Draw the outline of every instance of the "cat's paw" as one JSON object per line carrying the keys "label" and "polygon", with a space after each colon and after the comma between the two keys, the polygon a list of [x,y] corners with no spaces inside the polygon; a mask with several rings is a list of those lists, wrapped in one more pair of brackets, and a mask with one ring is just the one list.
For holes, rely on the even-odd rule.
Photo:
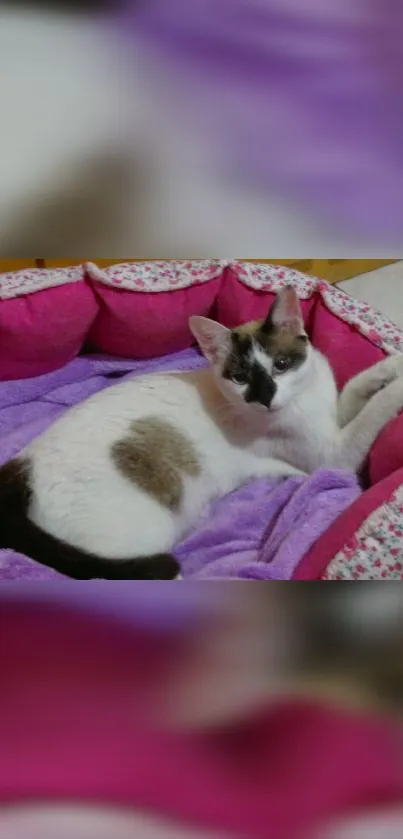
{"label": "cat's paw", "polygon": [[379,403],[382,407],[385,414],[389,414],[389,419],[390,419],[399,414],[403,409],[403,375],[396,378],[387,385],[377,399],[383,399]]}
{"label": "cat's paw", "polygon": [[381,362],[374,368],[378,375],[377,377],[379,381],[379,390],[391,383],[396,379],[403,377],[403,354],[398,354],[392,355]]}

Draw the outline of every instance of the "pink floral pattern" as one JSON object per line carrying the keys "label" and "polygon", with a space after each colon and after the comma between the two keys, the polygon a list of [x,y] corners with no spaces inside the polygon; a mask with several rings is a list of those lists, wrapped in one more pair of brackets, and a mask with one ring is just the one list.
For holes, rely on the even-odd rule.
{"label": "pink floral pattern", "polygon": [[220,276],[226,264],[225,260],[211,259],[209,260],[191,260],[132,263],[124,263],[109,267],[103,270],[93,263],[88,263],[86,267],[90,277],[106,285],[131,291],[149,292],[165,292],[177,289],[182,289],[193,285],[207,282]]}
{"label": "pink floral pattern", "polygon": [[373,343],[389,354],[399,353],[403,352],[403,332],[392,322],[388,320],[385,316],[362,301],[357,300],[338,288],[322,282],[319,290],[328,309],[338,317],[354,326]]}
{"label": "pink floral pattern", "polygon": [[328,566],[323,578],[325,580],[403,580],[403,485],[401,485],[388,501],[375,510],[364,522],[360,528],[343,547]]}
{"label": "pink floral pattern", "polygon": [[0,299],[10,299],[34,293],[50,288],[84,280],[84,266],[75,266],[66,268],[54,269],[30,269],[7,273],[0,274]]}
{"label": "pink floral pattern", "polygon": [[230,266],[237,276],[240,281],[249,287],[259,291],[276,292],[286,285],[292,285],[297,288],[300,299],[308,299],[318,289],[318,285],[320,281],[316,279],[291,268],[276,265],[231,261]]}

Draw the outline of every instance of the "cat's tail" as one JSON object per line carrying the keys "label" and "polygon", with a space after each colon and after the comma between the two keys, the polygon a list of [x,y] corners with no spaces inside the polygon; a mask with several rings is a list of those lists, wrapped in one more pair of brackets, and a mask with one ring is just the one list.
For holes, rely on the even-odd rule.
{"label": "cat's tail", "polygon": [[84,552],[52,536],[44,531],[28,518],[28,510],[31,498],[29,461],[21,458],[16,458],[0,468],[0,548],[11,549],[35,560],[73,579],[150,579],[171,580],[177,578],[180,572],[179,564],[171,554],[159,554],[147,557],[137,557],[132,559],[110,560]]}

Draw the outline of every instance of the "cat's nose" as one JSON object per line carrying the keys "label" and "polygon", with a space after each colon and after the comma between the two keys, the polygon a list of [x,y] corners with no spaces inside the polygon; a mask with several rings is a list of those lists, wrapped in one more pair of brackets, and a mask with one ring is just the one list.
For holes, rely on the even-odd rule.
{"label": "cat's nose", "polygon": [[274,381],[269,375],[255,375],[252,380],[245,397],[247,402],[252,403],[258,403],[269,409],[277,389]]}

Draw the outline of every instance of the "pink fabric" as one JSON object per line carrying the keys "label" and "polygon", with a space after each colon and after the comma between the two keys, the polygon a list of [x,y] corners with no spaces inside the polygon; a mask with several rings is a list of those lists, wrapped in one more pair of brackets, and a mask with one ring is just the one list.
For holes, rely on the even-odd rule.
{"label": "pink fabric", "polygon": [[317,580],[322,578],[329,564],[361,526],[366,519],[379,507],[387,502],[397,488],[403,484],[403,468],[400,468],[362,494],[330,527],[322,537],[317,541],[306,555],[294,573],[293,580]]}
{"label": "pink fabric", "polygon": [[336,377],[338,387],[341,388],[347,381],[358,373],[385,358],[385,353],[360,333],[354,327],[343,321],[328,311],[321,298],[318,296],[310,335],[314,345],[329,359]]}
{"label": "pink fabric", "polygon": [[159,732],[144,723],[144,706],[149,686],[164,678],[163,666],[170,660],[169,648],[123,627],[63,611],[63,620],[56,610],[4,604],[0,617],[0,636],[10,641],[0,646],[1,695],[0,702],[0,802],[43,801],[99,802],[132,807],[185,823],[252,839],[297,839],[342,814],[400,802],[403,796],[403,764],[393,724],[304,702],[289,701],[274,705],[253,718],[228,729],[196,735]]}
{"label": "pink fabric", "polygon": [[98,351],[132,358],[145,359],[179,351],[190,346],[193,340],[188,323],[190,315],[209,315],[220,287],[221,277],[203,283],[168,292],[144,293],[112,288],[92,280],[99,303],[99,313],[89,335],[90,344]]}
{"label": "pink fabric", "polygon": [[390,422],[382,431],[372,448],[369,458],[369,476],[372,484],[382,481],[396,470],[403,470],[403,416],[401,413],[397,418]]}
{"label": "pink fabric", "polygon": [[94,294],[88,285],[83,282],[74,282],[23,296],[0,301],[0,380],[20,379],[41,375],[58,369],[76,357],[81,350],[89,330],[97,312],[97,304]]}
{"label": "pink fabric", "polygon": [[[236,274],[231,268],[226,268],[221,287],[214,310],[214,317],[229,328],[234,328],[242,323],[262,318],[266,315],[274,298],[274,294],[266,291],[258,291],[239,281]],[[301,301],[304,317],[308,324],[315,305],[315,298]]]}

